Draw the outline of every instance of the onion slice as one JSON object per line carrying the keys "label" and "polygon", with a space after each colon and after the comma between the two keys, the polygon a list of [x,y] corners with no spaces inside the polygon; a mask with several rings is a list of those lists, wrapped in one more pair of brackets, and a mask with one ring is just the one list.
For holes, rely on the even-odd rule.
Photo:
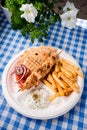
{"label": "onion slice", "polygon": [[16,69],[11,73],[12,76],[15,72],[15,74],[20,76],[21,75],[22,75],[24,70],[22,66],[22,64],[20,65],[14,68]]}
{"label": "onion slice", "polygon": [[24,69],[21,64],[19,67],[18,65],[15,69],[16,73],[15,71],[16,75],[20,75],[18,76],[23,75],[24,71],[23,73]]}
{"label": "onion slice", "polygon": [[[20,79],[15,82],[18,83],[24,78],[24,77],[27,71],[27,69],[25,65],[21,64],[20,66],[23,72],[23,73],[19,75],[22,75]],[[16,67],[16,71],[17,73],[17,69]]]}

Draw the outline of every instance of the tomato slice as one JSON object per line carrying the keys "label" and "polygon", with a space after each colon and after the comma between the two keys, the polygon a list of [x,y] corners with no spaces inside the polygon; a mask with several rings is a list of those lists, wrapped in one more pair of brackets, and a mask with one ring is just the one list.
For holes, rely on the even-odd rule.
{"label": "tomato slice", "polygon": [[[28,76],[30,75],[30,71],[27,71],[24,77],[23,76],[23,80],[22,78],[21,81],[18,82],[18,84],[22,91],[23,90],[25,89],[23,85],[23,84]],[[20,80],[21,76],[23,75],[16,75],[16,81]]]}

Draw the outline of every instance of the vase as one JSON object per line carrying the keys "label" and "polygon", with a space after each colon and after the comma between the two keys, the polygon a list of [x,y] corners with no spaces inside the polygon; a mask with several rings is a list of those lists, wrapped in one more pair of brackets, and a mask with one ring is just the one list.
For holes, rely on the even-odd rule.
{"label": "vase", "polygon": [[9,10],[7,9],[9,8],[5,8],[4,5],[4,0],[1,0],[0,2],[0,6],[6,17],[9,22],[11,23],[11,14]]}

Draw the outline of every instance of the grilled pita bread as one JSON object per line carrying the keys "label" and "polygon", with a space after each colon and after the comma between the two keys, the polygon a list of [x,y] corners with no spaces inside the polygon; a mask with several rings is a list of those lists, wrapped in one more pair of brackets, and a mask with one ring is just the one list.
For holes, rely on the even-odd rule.
{"label": "grilled pita bread", "polygon": [[56,62],[57,56],[57,49],[53,47],[47,46],[40,46],[38,47],[30,48],[30,49],[25,51],[21,56],[21,60],[22,64],[26,66],[28,70],[29,69],[31,71],[31,75],[28,76],[25,81],[24,84],[25,89],[28,89],[32,87],[32,86],[36,86],[38,85],[40,80],[44,78],[49,72]]}

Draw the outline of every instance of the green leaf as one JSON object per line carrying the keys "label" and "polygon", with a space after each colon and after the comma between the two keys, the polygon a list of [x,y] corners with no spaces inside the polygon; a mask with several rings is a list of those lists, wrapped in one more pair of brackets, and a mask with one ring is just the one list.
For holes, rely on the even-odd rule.
{"label": "green leaf", "polygon": [[11,13],[15,12],[18,7],[19,9],[19,5],[16,5],[16,2],[13,0],[5,0],[5,7],[8,8]]}
{"label": "green leaf", "polygon": [[26,3],[26,0],[16,0],[18,4],[21,4],[19,5]]}
{"label": "green leaf", "polygon": [[28,31],[25,25],[21,30],[22,35],[25,36]]}
{"label": "green leaf", "polygon": [[39,10],[39,14],[41,12],[43,8],[43,4],[40,2],[36,2],[36,0],[34,5],[36,8],[38,12]]}
{"label": "green leaf", "polygon": [[22,12],[15,10],[17,11],[13,13],[11,17],[12,28],[15,29],[21,29],[25,24],[26,26],[26,22],[25,19],[21,18],[21,14]]}

